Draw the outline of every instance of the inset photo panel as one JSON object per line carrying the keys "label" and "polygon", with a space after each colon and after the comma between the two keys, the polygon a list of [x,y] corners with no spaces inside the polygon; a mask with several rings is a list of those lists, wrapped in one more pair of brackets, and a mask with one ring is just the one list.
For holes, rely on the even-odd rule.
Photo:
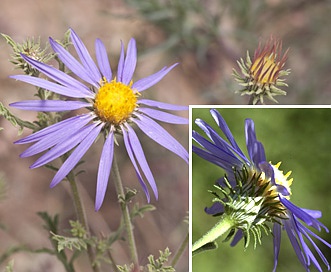
{"label": "inset photo panel", "polygon": [[192,106],[191,111],[191,194],[191,264],[192,272],[233,271],[253,272],[258,271],[326,271],[330,269],[331,253],[331,237],[329,231],[331,227],[331,171],[331,111],[330,106],[317,107],[232,107]]}

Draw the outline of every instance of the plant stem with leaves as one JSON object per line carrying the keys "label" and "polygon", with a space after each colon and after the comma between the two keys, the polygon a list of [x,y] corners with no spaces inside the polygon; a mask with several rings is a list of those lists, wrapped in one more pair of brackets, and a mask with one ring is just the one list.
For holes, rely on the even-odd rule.
{"label": "plant stem with leaves", "polygon": [[[73,200],[78,221],[79,221],[86,231],[86,235],[90,238],[90,233],[86,218],[86,216],[83,204],[81,200],[77,186],[75,179],[75,176],[73,172],[70,172],[67,177],[69,181],[70,186],[72,193]],[[89,244],[87,244],[87,251],[88,255],[92,268],[94,272],[99,272],[99,268],[98,267],[94,262],[95,259],[93,250]]]}
{"label": "plant stem with leaves", "polygon": [[113,180],[114,181],[120,204],[122,212],[124,224],[125,229],[126,229],[129,246],[130,250],[131,260],[133,263],[136,269],[139,269],[138,255],[137,252],[135,240],[133,232],[133,228],[130,214],[122,183],[116,158],[115,151],[113,161],[112,170],[111,172]]}

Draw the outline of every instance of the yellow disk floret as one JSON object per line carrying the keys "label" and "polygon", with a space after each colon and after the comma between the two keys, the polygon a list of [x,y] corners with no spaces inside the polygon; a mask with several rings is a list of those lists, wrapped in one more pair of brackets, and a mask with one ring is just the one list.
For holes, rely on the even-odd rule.
{"label": "yellow disk floret", "polygon": [[252,65],[250,69],[250,71],[256,83],[264,84],[268,84],[275,83],[278,73],[280,69],[279,65],[280,64],[275,62],[275,56],[276,55],[272,54],[270,56],[266,56],[257,58]]}
{"label": "yellow disk floret", "polygon": [[[247,179],[253,181],[255,180],[257,182],[252,184],[253,188],[255,188],[255,197],[259,196],[264,198],[263,207],[263,211],[267,214],[272,217],[283,218],[287,217],[286,209],[280,201],[279,194],[282,194],[277,186],[278,185],[284,186],[290,195],[281,195],[285,198],[289,199],[290,197],[291,191],[290,187],[292,184],[293,179],[288,179],[292,171],[290,171],[284,175],[283,171],[279,170],[280,162],[275,165],[271,164],[274,174],[275,184],[271,183],[271,178],[267,176],[265,172],[261,172],[254,168],[250,168],[249,175],[251,178]],[[255,179],[256,175],[258,175],[258,180]],[[247,186],[247,190],[251,188],[250,186]]]}
{"label": "yellow disk floret", "polygon": [[98,92],[95,97],[94,106],[95,111],[99,118],[103,121],[111,124],[118,125],[126,121],[130,117],[137,106],[137,95],[131,87],[132,83],[128,85],[123,84],[122,82],[117,82],[115,79],[110,82],[106,83],[99,88]]}
{"label": "yellow disk floret", "polygon": [[[274,165],[270,163],[271,167],[272,166],[274,173],[275,184],[278,185],[284,186],[291,195],[291,190],[290,186],[292,185],[293,178],[289,179],[287,178],[290,176],[291,172],[292,171],[290,171],[284,175],[283,171],[279,170],[279,166],[281,165],[281,161],[275,165]],[[277,190],[277,186],[271,184],[270,181],[270,177],[267,177],[265,173],[263,171],[260,175],[259,182],[259,186],[263,186],[266,184],[270,184],[265,188],[263,196],[270,195],[277,196],[279,192]],[[252,169],[254,170],[251,172],[251,176],[256,170]],[[283,197],[289,198],[289,196],[285,196]]]}
{"label": "yellow disk floret", "polygon": [[290,194],[291,194],[291,190],[290,187],[292,184],[293,178],[292,178],[288,180],[288,177],[291,175],[292,171],[287,172],[284,176],[283,171],[280,171],[279,168],[280,164],[281,166],[281,162],[279,162],[276,165],[272,165],[274,172],[275,182],[277,185],[281,185],[285,187]]}

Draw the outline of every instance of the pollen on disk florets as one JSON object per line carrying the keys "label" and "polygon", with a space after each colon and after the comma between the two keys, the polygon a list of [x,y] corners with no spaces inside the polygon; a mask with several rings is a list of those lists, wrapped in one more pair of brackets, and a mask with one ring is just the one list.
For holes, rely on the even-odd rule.
{"label": "pollen on disk florets", "polygon": [[[279,162],[275,165],[270,165],[273,167],[275,182],[278,185],[285,187],[289,194],[289,195],[291,194],[291,190],[290,187],[292,184],[293,178],[288,179],[292,172],[293,171],[290,171],[285,174],[284,175],[283,171],[279,170],[279,166],[281,165],[281,162]],[[285,196],[283,197],[289,198],[289,196]]]}
{"label": "pollen on disk florets", "polygon": [[243,59],[237,62],[244,77],[241,76],[234,68],[234,76],[241,86],[245,86],[243,89],[238,91],[242,95],[249,95],[253,97],[253,105],[259,102],[264,103],[264,97],[268,97],[271,101],[277,102],[273,97],[277,95],[286,95],[286,92],[277,87],[288,86],[281,77],[285,76],[289,74],[289,70],[284,70],[285,63],[287,59],[288,50],[282,55],[282,42],[271,37],[263,47],[261,41],[254,54],[253,62],[251,59],[247,51],[246,63]]}
{"label": "pollen on disk florets", "polygon": [[115,125],[119,125],[128,120],[132,115],[137,106],[137,93],[131,88],[132,82],[128,85],[118,82],[115,79],[110,82],[106,82],[100,87],[95,97],[94,106],[94,110],[98,117],[104,122]]}

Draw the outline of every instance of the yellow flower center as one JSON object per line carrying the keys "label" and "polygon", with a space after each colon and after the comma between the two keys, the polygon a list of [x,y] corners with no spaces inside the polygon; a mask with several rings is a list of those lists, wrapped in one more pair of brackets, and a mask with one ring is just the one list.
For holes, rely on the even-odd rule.
{"label": "yellow flower center", "polygon": [[281,165],[281,162],[279,162],[275,165],[272,165],[274,172],[275,182],[277,185],[281,185],[285,187],[290,194],[291,194],[291,190],[290,187],[292,184],[293,178],[292,178],[288,180],[287,178],[291,175],[292,171],[287,172],[284,176],[284,172],[279,170],[279,166]]}
{"label": "yellow flower center", "polygon": [[116,82],[116,78],[110,82],[105,83],[104,85],[99,88],[98,92],[95,97],[94,108],[96,113],[101,120],[115,125],[118,125],[126,121],[131,115],[134,110],[137,106],[137,94],[133,91],[131,87],[132,83],[126,85],[121,82]]}
{"label": "yellow flower center", "polygon": [[[284,175],[283,171],[279,170],[279,166],[281,165],[281,162],[279,162],[275,165],[271,164],[273,168],[275,181],[276,185],[280,185],[285,187],[289,193],[290,194],[291,194],[291,190],[290,186],[292,185],[293,178],[289,179],[287,178],[291,175],[291,171],[288,172]],[[278,193],[277,188],[276,186],[269,183],[268,187],[265,190],[265,195],[273,196],[277,196],[279,192]],[[268,182],[270,182],[270,178],[269,177],[267,178],[264,172],[263,172],[260,177],[259,182],[260,182],[260,186],[262,186]],[[284,197],[289,199],[289,196],[284,196]]]}
{"label": "yellow flower center", "polygon": [[[275,217],[287,218],[286,209],[280,201],[278,195],[282,193],[278,191],[277,185],[283,185],[291,195],[291,191],[290,187],[292,184],[293,179],[288,179],[291,173],[291,171],[284,175],[279,169],[281,162],[280,162],[275,165],[271,164],[273,168],[275,181],[275,186],[271,182],[271,178],[266,176],[265,172],[260,172],[259,177],[257,183],[253,186],[257,186],[256,196],[263,197],[264,201],[262,205],[263,206],[263,210],[268,216]],[[251,168],[248,174],[252,177],[259,173],[255,168]],[[284,195],[282,196],[288,199],[291,197],[288,195]]]}
{"label": "yellow flower center", "polygon": [[250,69],[252,76],[257,83],[264,84],[270,84],[275,82],[277,78],[277,73],[280,69],[280,64],[275,62],[275,56],[276,55],[272,54],[271,55],[262,57],[259,57],[255,60]]}

